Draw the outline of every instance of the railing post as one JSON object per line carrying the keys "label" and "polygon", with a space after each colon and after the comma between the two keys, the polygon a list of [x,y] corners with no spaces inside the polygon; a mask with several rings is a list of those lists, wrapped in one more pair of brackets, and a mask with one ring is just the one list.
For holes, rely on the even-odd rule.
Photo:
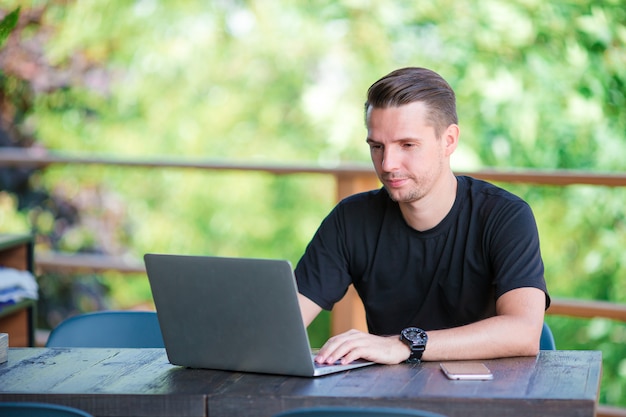
{"label": "railing post", "polygon": [[[355,329],[367,332],[367,327],[363,305],[354,287],[350,286],[346,294],[342,300],[333,307],[331,318],[331,334],[335,335],[351,329]],[[346,197],[359,192],[375,189],[381,186],[373,170],[371,173],[353,174],[335,173],[337,192],[336,196],[338,201]]]}

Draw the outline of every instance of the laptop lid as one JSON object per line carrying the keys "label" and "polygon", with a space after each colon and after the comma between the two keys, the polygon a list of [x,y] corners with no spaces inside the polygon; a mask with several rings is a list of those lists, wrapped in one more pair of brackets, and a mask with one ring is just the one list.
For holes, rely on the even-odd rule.
{"label": "laptop lid", "polygon": [[314,363],[305,326],[302,320],[297,298],[297,289],[292,267],[288,261],[280,260],[158,254],[145,254],[144,259],[168,358],[172,364],[189,367],[302,376],[316,376],[372,364],[362,360],[348,365],[319,366]]}

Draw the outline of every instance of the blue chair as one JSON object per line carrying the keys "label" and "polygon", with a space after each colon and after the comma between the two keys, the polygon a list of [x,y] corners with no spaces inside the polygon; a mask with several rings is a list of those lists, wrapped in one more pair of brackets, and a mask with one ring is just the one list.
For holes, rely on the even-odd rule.
{"label": "blue chair", "polygon": [[274,417],[364,417],[445,417],[443,415],[423,410],[399,408],[372,407],[368,408],[331,406],[329,407],[320,407],[296,409],[285,411],[275,415]]}
{"label": "blue chair", "polygon": [[79,409],[55,404],[21,402],[9,402],[7,403],[0,403],[0,415],[3,417],[93,417],[93,415]]}
{"label": "blue chair", "polygon": [[103,312],[88,313],[68,318],[51,331],[45,347],[91,347],[114,348],[163,348],[164,344],[156,312],[136,311],[101,311]]}
{"label": "blue chair", "polygon": [[544,322],[542,333],[540,339],[540,350],[556,350],[556,346],[554,338],[551,330],[549,326]]}

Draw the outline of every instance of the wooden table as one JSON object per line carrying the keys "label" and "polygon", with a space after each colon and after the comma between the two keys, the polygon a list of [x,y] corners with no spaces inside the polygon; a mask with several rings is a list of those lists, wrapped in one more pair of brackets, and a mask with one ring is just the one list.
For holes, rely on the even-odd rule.
{"label": "wooden table", "polygon": [[347,405],[419,408],[438,412],[448,416],[560,416],[593,416],[597,402],[601,370],[601,351],[542,351],[538,357],[514,358],[484,361],[494,374],[494,381],[449,381],[439,370],[438,363],[406,364],[391,366],[378,365],[318,378],[304,378],[191,369],[174,366],[169,363],[163,349],[33,348],[11,348],[8,363],[0,365],[0,401],[44,401],[78,407],[98,416],[132,417],[199,416],[271,416],[285,409],[322,405]]}

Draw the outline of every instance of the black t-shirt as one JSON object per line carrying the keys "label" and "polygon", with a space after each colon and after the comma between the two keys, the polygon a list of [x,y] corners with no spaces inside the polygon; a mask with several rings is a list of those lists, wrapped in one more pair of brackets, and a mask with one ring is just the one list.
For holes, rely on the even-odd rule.
{"label": "black t-shirt", "polygon": [[349,285],[353,283],[364,304],[369,331],[374,334],[385,335],[398,334],[404,327],[415,326],[428,330],[449,328],[467,324],[495,315],[495,303],[498,297],[510,290],[523,287],[536,287],[546,292],[546,309],[550,300],[547,292],[536,224],[530,206],[520,198],[489,183],[459,175],[456,199],[450,212],[436,227],[423,232],[416,231],[404,221],[398,204],[392,201],[384,188],[351,196],[341,201],[323,221],[296,267],[295,271],[299,292],[327,311],[343,297]]}

